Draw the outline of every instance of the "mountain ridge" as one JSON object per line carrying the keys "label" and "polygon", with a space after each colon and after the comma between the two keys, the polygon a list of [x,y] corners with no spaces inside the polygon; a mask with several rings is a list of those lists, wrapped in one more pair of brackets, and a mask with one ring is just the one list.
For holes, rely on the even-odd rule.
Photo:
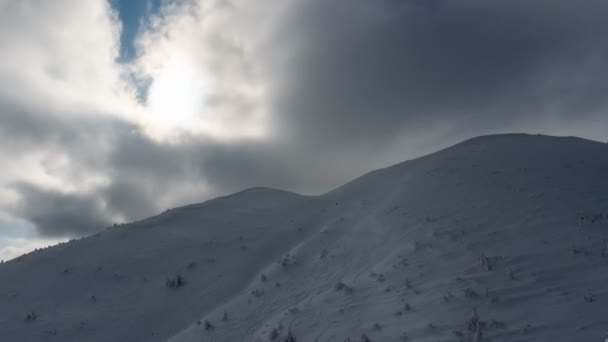
{"label": "mountain ridge", "polygon": [[[201,203],[175,208],[155,217],[110,229],[100,234],[24,256],[0,266],[0,332],[19,341],[37,341],[55,338],[66,341],[266,341],[293,336],[299,341],[341,341],[368,338],[372,341],[397,340],[428,341],[474,340],[481,334],[486,341],[541,340],[562,341],[603,339],[602,301],[608,300],[603,284],[608,280],[607,233],[603,225],[608,216],[607,145],[583,139],[516,134],[476,137],[429,155],[374,171],[319,196],[305,196],[269,188],[253,188]],[[185,282],[175,290],[166,285],[179,274]],[[595,222],[580,219],[581,213],[603,216]],[[36,322],[22,322],[29,312],[37,312]],[[30,281],[36,277],[46,279],[45,285]],[[478,315],[476,327],[467,325]]]}

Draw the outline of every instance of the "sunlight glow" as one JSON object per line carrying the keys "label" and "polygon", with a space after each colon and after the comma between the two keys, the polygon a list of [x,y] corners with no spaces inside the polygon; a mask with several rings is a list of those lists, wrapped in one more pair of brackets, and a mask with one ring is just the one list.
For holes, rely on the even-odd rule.
{"label": "sunlight glow", "polygon": [[138,68],[142,79],[151,79],[145,102],[140,104],[137,110],[133,110],[131,116],[144,130],[149,137],[164,143],[180,143],[194,137],[198,138],[202,137],[219,141],[231,141],[247,139],[262,139],[267,136],[267,125],[266,114],[268,110],[265,106],[266,91],[264,86],[246,78],[234,77],[223,75],[210,67],[197,63],[184,54],[175,51],[165,52],[161,49],[156,50],[152,49],[150,53],[140,56]]}
{"label": "sunlight glow", "polygon": [[185,63],[173,63],[158,70],[149,89],[147,103],[153,121],[168,130],[174,130],[189,131],[201,124],[203,111],[205,89],[203,80],[198,76],[196,71]]}

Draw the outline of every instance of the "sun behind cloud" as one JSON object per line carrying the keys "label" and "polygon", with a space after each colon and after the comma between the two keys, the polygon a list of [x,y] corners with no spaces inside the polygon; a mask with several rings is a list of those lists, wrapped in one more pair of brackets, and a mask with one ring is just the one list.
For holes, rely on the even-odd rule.
{"label": "sun behind cloud", "polygon": [[137,80],[146,80],[145,99],[133,118],[146,134],[155,140],[163,142],[180,142],[182,137],[193,137],[225,142],[252,140],[258,141],[268,137],[270,128],[268,86],[264,71],[259,64],[254,62],[259,51],[259,43],[248,38],[253,34],[251,25],[235,25],[246,13],[242,10],[219,8],[211,3],[198,5],[185,2],[179,5],[162,7],[158,15],[153,15],[142,29],[136,40],[137,56],[127,67]]}
{"label": "sun behind cloud", "polygon": [[204,109],[205,83],[193,67],[186,62],[171,62],[157,71],[150,86],[146,103],[152,120],[158,124],[169,130],[189,131],[203,124]]}

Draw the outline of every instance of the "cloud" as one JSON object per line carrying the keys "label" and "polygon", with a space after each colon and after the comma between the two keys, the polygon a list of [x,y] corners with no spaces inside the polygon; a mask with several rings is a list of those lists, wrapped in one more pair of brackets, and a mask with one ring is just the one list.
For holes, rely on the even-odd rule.
{"label": "cloud", "polygon": [[73,233],[88,234],[101,230],[109,225],[111,221],[103,207],[103,203],[92,194],[70,194],[38,188],[24,184],[16,186],[21,196],[21,201],[16,209],[21,217],[36,225],[40,234],[45,237],[60,236],[68,236]]}
{"label": "cloud", "polygon": [[[187,87],[190,83],[199,86],[189,90],[197,91],[203,105],[198,110],[195,120],[190,120],[187,131],[221,140],[231,140],[260,138],[267,134],[268,116],[265,84],[261,77],[254,51],[261,29],[258,19],[252,24],[250,15],[260,19],[268,5],[242,2],[215,1],[184,1],[164,7],[160,16],[152,18],[137,42],[140,54],[134,65],[137,75],[142,78],[148,77],[152,79],[148,95],[162,97],[164,94],[156,94],[155,90],[159,88],[166,92],[168,87],[156,84],[167,78],[176,78],[177,74],[188,73],[189,79],[180,81],[180,91],[188,91]],[[153,108],[156,98],[148,98]]]}
{"label": "cloud", "polygon": [[128,106],[131,99],[129,85],[121,81],[125,71],[115,63],[119,47],[119,24],[105,1],[98,0],[85,2],[77,2],[66,0],[59,0],[51,3],[28,0],[17,2],[3,0],[0,4],[2,28],[0,35],[0,48],[6,52],[0,62],[0,93],[4,99],[12,99],[23,107],[42,115],[49,111],[60,111],[67,115],[113,114],[118,115]]}
{"label": "cloud", "polygon": [[272,61],[268,69],[273,77],[275,111],[281,114],[279,121],[287,135],[313,140],[321,144],[344,144],[363,141],[382,144],[399,134],[416,133],[408,128],[428,124],[430,130],[435,122],[449,123],[473,134],[513,123],[525,123],[529,117],[587,118],[606,106],[596,92],[606,87],[605,68],[599,56],[606,56],[606,44],[598,39],[605,30],[601,20],[608,6],[597,1],[581,6],[568,1],[506,1],[490,2],[478,0],[446,1],[433,1],[427,6],[418,1],[313,1],[296,2],[285,15],[269,52],[263,60]]}
{"label": "cloud", "polygon": [[[140,219],[174,206],[195,202],[252,186],[269,186],[311,194],[318,194],[369,170],[423,154],[472,136],[497,132],[520,131],[575,135],[605,140],[607,69],[604,65],[608,52],[603,21],[608,5],[598,0],[591,0],[582,5],[569,1],[397,0],[177,1],[165,1],[155,17],[148,18],[135,43],[136,53],[128,64],[119,62],[121,22],[106,1],[0,1],[0,50],[7,51],[0,62],[0,160],[5,166],[0,173],[0,219],[31,222],[40,236],[58,238],[83,236],[114,222]],[[160,96],[159,80],[177,75],[196,79],[192,95],[202,98],[200,107],[192,107],[187,121],[174,125],[179,113],[155,112],[146,96]],[[186,84],[175,84],[183,92]]]}
{"label": "cloud", "polygon": [[[132,126],[137,110],[133,87],[122,80],[127,70],[115,62],[118,49],[119,24],[105,1],[76,2],[64,0],[54,2],[24,1],[16,2],[1,0],[0,5],[0,48],[4,53],[0,63],[0,134],[2,141],[0,148],[0,161],[4,166],[0,176],[0,217],[12,219],[16,222],[25,218],[38,225],[41,235],[76,234],[90,231],[90,224],[104,221],[94,212],[87,212],[98,199],[83,202],[81,207],[72,202],[85,199],[85,193],[93,192],[109,180],[101,163],[106,159],[115,135],[121,126]],[[71,230],[77,223],[86,225],[78,230]]]}

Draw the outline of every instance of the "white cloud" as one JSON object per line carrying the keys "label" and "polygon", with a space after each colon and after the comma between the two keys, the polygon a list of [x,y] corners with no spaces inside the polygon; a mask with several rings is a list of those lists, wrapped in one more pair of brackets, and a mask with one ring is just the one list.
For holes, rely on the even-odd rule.
{"label": "white cloud", "polygon": [[[141,77],[152,77],[152,82],[149,103],[167,102],[158,98],[169,95],[166,88],[175,87],[184,92],[199,92],[189,97],[200,98],[200,105],[181,109],[195,111],[189,114],[192,125],[188,127],[192,132],[202,134],[222,140],[261,138],[268,134],[269,124],[266,87],[256,55],[262,36],[262,28],[266,28],[269,22],[260,20],[272,7],[273,1],[255,4],[250,1],[229,2],[225,1],[192,1],[165,8],[158,17],[154,17],[138,41],[140,55],[134,66]],[[163,127],[167,127],[167,120],[161,120]],[[188,74],[189,78],[177,76]],[[252,22],[252,18],[259,19]],[[163,89],[162,94],[157,91]]]}
{"label": "white cloud", "polygon": [[[0,59],[0,129],[5,139],[0,147],[0,163],[4,166],[0,176],[0,217],[16,219],[12,210],[19,197],[12,186],[17,183],[28,183],[64,191],[87,191],[107,181],[107,176],[87,165],[82,165],[66,147],[65,132],[70,130],[82,135],[91,135],[92,152],[101,157],[108,151],[108,147],[98,133],[86,131],[96,125],[77,127],[84,121],[104,117],[126,119],[138,114],[138,106],[135,100],[133,87],[124,81],[125,69],[114,61],[118,54],[120,25],[111,11],[109,4],[105,0],[82,1],[59,0],[55,1],[20,1],[0,0],[0,49],[3,53]],[[7,243],[13,253],[40,244],[23,240],[1,241],[0,246]],[[10,253],[5,247],[3,253]]]}
{"label": "white cloud", "polygon": [[[4,52],[0,62],[0,133],[5,137],[0,149],[0,162],[5,166],[0,174],[0,216],[17,224],[22,218],[18,208],[28,204],[22,183],[34,194],[38,193],[68,204],[68,196],[90,200],[110,220],[134,219],[128,213],[110,208],[115,197],[102,198],[114,183],[129,180],[131,194],[121,193],[124,198],[146,194],[149,205],[142,204],[137,212],[151,214],[154,210],[205,198],[213,191],[201,175],[197,161],[181,160],[187,179],[176,178],[170,185],[158,185],[158,180],[143,177],[147,170],[133,172],[111,164],[121,141],[145,133],[159,144],[180,143],[182,134],[187,141],[200,138],[225,141],[262,138],[267,129],[264,87],[249,54],[253,53],[252,26],[246,27],[246,15],[231,6],[220,6],[218,2],[166,2],[161,16],[154,18],[139,40],[139,56],[131,65],[118,64],[120,23],[106,0],[77,1],[69,0],[45,1],[24,0],[20,1],[0,0],[0,50]],[[151,92],[154,109],[139,102],[132,78],[134,72],[139,77],[152,79]],[[33,247],[24,240],[0,240],[0,246],[10,246],[11,253]],[[151,149],[163,147],[149,145]]]}
{"label": "white cloud", "polygon": [[103,0],[81,1],[60,0],[56,1],[16,1],[4,0],[0,5],[0,21],[2,25],[0,32],[0,49],[4,52],[0,64],[0,96],[18,101],[20,105],[35,110],[43,115],[49,111],[61,111],[62,115],[91,115],[123,113],[133,105],[131,89],[123,79],[125,70],[115,62],[119,49],[119,35],[120,25],[111,11],[109,4]]}

